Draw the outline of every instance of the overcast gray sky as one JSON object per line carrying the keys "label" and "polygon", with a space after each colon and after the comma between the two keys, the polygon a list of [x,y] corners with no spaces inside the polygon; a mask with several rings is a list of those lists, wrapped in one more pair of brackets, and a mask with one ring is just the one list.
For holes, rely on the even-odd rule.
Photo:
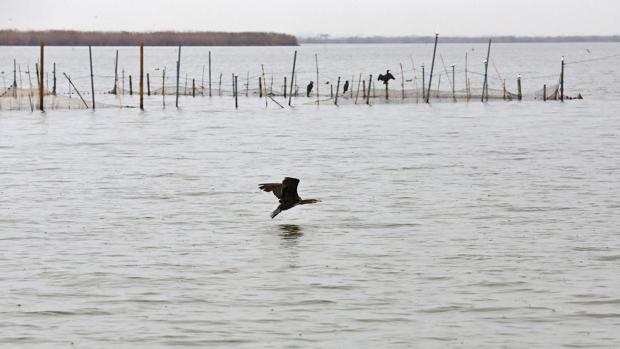
{"label": "overcast gray sky", "polygon": [[201,1],[179,0],[52,0],[0,0],[0,22],[3,29],[38,29],[117,30],[144,31],[161,30],[272,31],[295,34],[324,33],[336,35],[431,35],[436,31],[444,35],[500,35],[504,34],[527,35],[603,35],[620,34],[620,0],[429,0],[425,1],[405,0],[254,0],[205,0]]}

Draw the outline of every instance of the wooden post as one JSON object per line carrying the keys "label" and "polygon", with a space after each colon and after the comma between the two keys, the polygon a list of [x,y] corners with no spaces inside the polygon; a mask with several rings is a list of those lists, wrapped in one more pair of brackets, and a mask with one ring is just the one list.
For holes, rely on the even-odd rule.
{"label": "wooden post", "polygon": [[192,82],[192,97],[195,98],[195,80],[193,77]]}
{"label": "wooden post", "polygon": [[212,77],[211,63],[211,51],[209,51],[208,58],[208,70],[209,88],[209,97],[212,97],[212,82],[211,75]]}
{"label": "wooden post", "polygon": [[426,103],[430,103],[430,94],[432,83],[432,79],[435,61],[436,51],[438,40],[439,33],[436,33],[435,40],[431,69],[429,77],[428,92],[426,95]]}
{"label": "wooden post", "polygon": [[330,83],[330,98],[334,98],[333,87],[332,83],[331,85]]}
{"label": "wooden post", "polygon": [[405,99],[405,84],[404,73],[402,63],[400,63],[401,75],[401,85],[402,95],[402,99]]}
{"label": "wooden post", "polygon": [[179,96],[180,68],[181,60],[181,45],[179,45],[178,50],[177,68],[176,81],[176,99],[175,104],[176,108],[178,108]]}
{"label": "wooden post", "polygon": [[132,82],[132,77],[133,76],[129,75],[129,92],[130,96],[133,95]]}
{"label": "wooden post", "polygon": [[358,100],[360,88],[361,82],[361,73],[360,73],[358,81],[357,89],[355,97],[355,103],[356,105]]}
{"label": "wooden post", "polygon": [[262,81],[262,77],[259,76],[258,80],[259,84],[259,98],[262,98],[263,96]]}
{"label": "wooden post", "polygon": [[[29,91],[28,95],[29,103],[31,110],[31,114],[34,110],[34,107],[32,101],[32,87],[31,74],[29,69],[29,65],[28,64],[26,74],[28,75],[29,87]],[[22,83],[21,78],[21,74],[20,75],[20,84]],[[21,72],[21,70],[20,68],[20,74]]]}
{"label": "wooden post", "polygon": [[287,97],[287,78],[288,77],[284,76],[284,87],[283,92],[284,92],[283,94],[285,101]]}
{"label": "wooden post", "polygon": [[164,109],[165,107],[165,97],[166,93],[165,86],[165,76],[166,68],[164,67],[162,74],[162,105]]}
{"label": "wooden post", "polygon": [[185,75],[185,80],[183,94],[185,96],[189,95],[188,94],[187,89],[188,79],[187,72]]}
{"label": "wooden post", "polygon": [[116,50],[115,64],[114,73],[114,85],[112,90],[112,94],[117,95],[118,77],[118,50]]}
{"label": "wooden post", "polygon": [[92,51],[91,46],[89,46],[89,50],[90,68],[91,86],[92,104],[92,108],[94,112],[96,106],[95,103],[95,97],[94,82],[94,78],[92,62]]}
{"label": "wooden post", "polygon": [[88,110],[89,106],[88,105],[82,96],[79,91],[72,82],[69,77],[66,73],[63,73],[63,74],[67,80],[68,80],[70,84],[76,92]]}
{"label": "wooden post", "polygon": [[147,96],[150,96],[151,95],[150,86],[150,77],[149,73],[146,74],[147,86]]}
{"label": "wooden post", "polygon": [[274,77],[272,72],[270,79],[270,91],[269,95],[271,96],[275,95],[273,93],[273,85]]}
{"label": "wooden post", "polygon": [[[14,59],[14,73],[13,90],[13,94],[16,99],[17,96],[17,68],[16,59]],[[38,70],[37,71],[38,73]]]}
{"label": "wooden post", "polygon": [[383,85],[385,85],[385,96],[386,100],[389,100],[389,92],[388,85],[387,83]]}
{"label": "wooden post", "polygon": [[142,41],[140,44],[140,72],[139,85],[140,109],[144,111],[144,57],[144,44]]}
{"label": "wooden post", "polygon": [[518,97],[518,100],[521,101],[522,99],[522,87],[521,78],[520,74],[517,78]]}
{"label": "wooden post", "polygon": [[201,88],[201,95],[204,96],[204,80],[205,70],[205,66],[203,63],[202,71]]}
{"label": "wooden post", "polygon": [[485,69],[484,79],[482,93],[481,98],[481,102],[485,102],[485,94],[486,96],[486,101],[488,101],[488,67],[490,58],[491,40],[489,40],[486,60],[484,61]]}
{"label": "wooden post", "polygon": [[294,54],[294,58],[292,71],[291,80],[291,85],[289,95],[289,103],[288,101],[289,106],[291,106],[293,91],[293,84],[295,76],[295,71],[297,54],[297,50],[295,50]]}
{"label": "wooden post", "polygon": [[124,85],[124,80],[125,82],[124,77],[125,79],[124,69],[122,69],[121,80],[121,95],[124,95],[124,90],[125,92]]}
{"label": "wooden post", "polygon": [[547,97],[547,86],[548,85],[544,84],[543,89],[543,101],[545,101],[546,103]]}
{"label": "wooden post", "polygon": [[353,91],[354,79],[354,75],[352,75],[350,87],[349,89],[350,93],[350,97],[352,100],[353,96]]}
{"label": "wooden post", "polygon": [[425,67],[426,66],[422,65],[422,98],[425,102],[426,100],[426,95],[425,74]]}
{"label": "wooden post", "polygon": [[372,75],[371,73],[369,77],[368,90],[366,96],[366,104],[369,105],[370,105],[370,94],[371,86],[373,81],[372,80]]}
{"label": "wooden post", "polygon": [[250,78],[249,76],[249,72],[248,70],[246,77],[246,97],[250,96],[249,95],[249,82]]}
{"label": "wooden post", "polygon": [[468,54],[466,50],[465,57],[465,90],[466,100],[469,101],[469,94],[468,75]]}
{"label": "wooden post", "polygon": [[56,72],[56,64],[54,61],[53,66],[53,86],[52,93],[55,97],[57,93],[56,88],[57,83]]}
{"label": "wooden post", "polygon": [[261,64],[262,78],[262,82],[264,90],[261,90],[262,95],[266,96],[265,97],[265,103],[266,109],[268,106],[268,99],[267,88],[266,86],[267,82],[265,74],[264,66],[265,65]]}
{"label": "wooden post", "polygon": [[222,81],[222,75],[224,74],[220,73],[219,75],[219,79],[218,94],[220,97],[222,94],[222,89],[221,91]]}
{"label": "wooden post", "polygon": [[[40,71],[39,92],[39,109],[44,112],[44,88],[45,90],[44,81],[44,43],[42,40],[40,43]],[[92,58],[91,60],[91,72],[92,70]]]}
{"label": "wooden post", "polygon": [[[442,76],[440,72],[438,79],[438,87],[436,95],[437,98],[441,97],[440,96],[440,90],[441,78]],[[430,91],[429,89],[429,93],[430,95]]]}
{"label": "wooden post", "polygon": [[335,101],[334,103],[337,107],[338,103],[338,99],[339,91],[340,82],[341,78],[339,76],[338,78],[336,92]]}
{"label": "wooden post", "polygon": [[235,99],[235,87],[236,89],[235,82],[235,75],[233,72],[231,75],[231,79],[232,91],[233,89],[232,94],[232,98]]}
{"label": "wooden post", "polygon": [[564,68],[565,64],[564,60],[564,56],[562,56],[561,61],[561,69],[560,88],[560,98],[563,103],[564,100]]}
{"label": "wooden post", "polygon": [[317,105],[321,104],[320,103],[320,91],[319,89],[320,85],[319,78],[319,74],[318,55],[316,54],[315,53],[316,72],[316,89],[317,101]]}
{"label": "wooden post", "polygon": [[455,85],[455,66],[456,65],[452,64],[452,89],[453,101],[456,102]]}
{"label": "wooden post", "polygon": [[234,76],[235,94],[235,109],[238,109],[238,76]]}
{"label": "wooden post", "polygon": [[503,100],[505,101],[507,98],[506,81],[504,78],[503,83]]}
{"label": "wooden post", "polygon": [[362,88],[363,100],[367,99],[366,98],[366,80],[363,80],[362,83]]}

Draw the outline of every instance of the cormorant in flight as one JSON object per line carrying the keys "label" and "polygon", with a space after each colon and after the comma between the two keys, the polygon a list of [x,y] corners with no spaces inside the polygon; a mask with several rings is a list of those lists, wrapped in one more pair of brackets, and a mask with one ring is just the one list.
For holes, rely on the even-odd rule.
{"label": "cormorant in flight", "polygon": [[281,183],[271,183],[259,184],[259,189],[260,189],[266,192],[272,192],[279,200],[279,206],[271,214],[272,219],[281,212],[297,206],[297,205],[312,204],[320,202],[320,200],[312,199],[302,200],[297,193],[297,187],[300,180],[295,178],[286,177]]}
{"label": "cormorant in flight", "polygon": [[383,74],[379,74],[378,79],[379,81],[383,81],[383,84],[386,85],[388,84],[389,80],[395,80],[395,78],[390,72],[390,70],[387,70],[385,75]]}

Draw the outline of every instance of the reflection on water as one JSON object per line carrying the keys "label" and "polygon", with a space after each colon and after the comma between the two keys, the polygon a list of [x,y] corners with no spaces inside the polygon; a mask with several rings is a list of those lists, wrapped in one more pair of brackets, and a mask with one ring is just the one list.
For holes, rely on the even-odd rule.
{"label": "reflection on water", "polygon": [[300,226],[293,224],[283,224],[279,225],[280,232],[280,236],[285,240],[295,240],[303,236],[302,228]]}

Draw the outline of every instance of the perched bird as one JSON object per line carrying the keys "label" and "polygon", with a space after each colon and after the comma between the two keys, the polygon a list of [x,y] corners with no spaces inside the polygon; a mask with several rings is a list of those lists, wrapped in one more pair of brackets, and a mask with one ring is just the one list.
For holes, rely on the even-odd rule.
{"label": "perched bird", "polygon": [[313,81],[309,81],[311,82],[307,85],[307,97],[310,97],[310,95],[313,89],[313,85],[314,85]]}
{"label": "perched bird", "polygon": [[378,79],[379,81],[383,81],[384,85],[387,85],[390,79],[391,80],[395,80],[395,78],[390,72],[390,70],[388,70],[387,69],[386,74],[379,74]]}
{"label": "perched bird", "polygon": [[349,82],[350,81],[346,80],[343,88],[343,95],[346,94],[347,90],[348,92],[349,86]]}
{"label": "perched bird", "polygon": [[297,206],[297,205],[312,204],[320,202],[320,200],[314,199],[310,199],[304,200],[300,198],[297,192],[297,188],[300,180],[295,178],[286,177],[281,183],[271,183],[259,184],[259,189],[260,189],[266,192],[272,192],[279,200],[279,206],[271,214],[272,219],[281,212]]}

